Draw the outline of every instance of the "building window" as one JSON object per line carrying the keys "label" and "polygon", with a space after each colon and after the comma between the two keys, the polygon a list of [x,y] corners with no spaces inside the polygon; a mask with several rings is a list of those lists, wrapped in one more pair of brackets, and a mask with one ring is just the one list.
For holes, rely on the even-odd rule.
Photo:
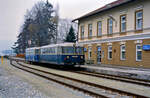
{"label": "building window", "polygon": [[108,46],[108,59],[111,60],[112,58],[112,46]]}
{"label": "building window", "polygon": [[136,45],[136,61],[141,61],[142,59],[142,46],[140,45]]}
{"label": "building window", "polygon": [[84,37],[84,26],[81,26],[81,39],[85,38]]}
{"label": "building window", "polygon": [[100,21],[98,22],[97,23],[97,36],[102,36],[102,22]]}
{"label": "building window", "polygon": [[92,54],[92,47],[90,47],[92,46],[88,47],[88,59],[91,60]]}
{"label": "building window", "polygon": [[91,36],[92,38],[92,24],[89,24],[88,27],[88,33],[90,34],[88,34],[90,39]]}
{"label": "building window", "polygon": [[122,15],[120,18],[120,31],[122,32],[126,32],[126,15]]}
{"label": "building window", "polygon": [[135,27],[136,25],[136,30],[142,30],[143,28],[143,11],[137,11],[135,14],[135,19],[136,17],[135,22],[136,20],[136,24]]}
{"label": "building window", "polygon": [[112,34],[113,32],[113,20],[112,19],[108,19],[108,34]]}
{"label": "building window", "polygon": [[121,51],[121,60],[125,60],[126,58],[126,54],[125,45],[121,45],[120,49]]}

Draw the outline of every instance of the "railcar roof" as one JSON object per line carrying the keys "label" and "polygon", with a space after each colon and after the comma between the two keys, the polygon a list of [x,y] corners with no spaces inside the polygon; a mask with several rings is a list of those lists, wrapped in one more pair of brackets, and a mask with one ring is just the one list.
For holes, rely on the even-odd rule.
{"label": "railcar roof", "polygon": [[76,44],[74,43],[62,43],[60,44],[53,44],[40,47],[43,48],[54,47],[63,46],[74,46]]}
{"label": "railcar roof", "polygon": [[38,49],[40,49],[40,47],[34,47],[30,48],[25,49],[27,50]]}

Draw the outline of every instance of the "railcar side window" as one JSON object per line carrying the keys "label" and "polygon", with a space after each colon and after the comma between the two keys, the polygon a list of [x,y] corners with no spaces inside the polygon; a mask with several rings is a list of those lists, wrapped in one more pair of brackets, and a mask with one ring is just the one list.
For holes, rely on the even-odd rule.
{"label": "railcar side window", "polygon": [[34,53],[33,49],[32,51],[31,49],[31,55],[35,54]]}
{"label": "railcar side window", "polygon": [[49,53],[52,53],[52,49],[50,47],[49,49]]}
{"label": "railcar side window", "polygon": [[45,49],[43,49],[43,54],[45,54]]}
{"label": "railcar side window", "polygon": [[43,54],[43,49],[41,49],[41,54]]}
{"label": "railcar side window", "polygon": [[50,53],[50,48],[48,48],[48,53]]}
{"label": "railcar side window", "polygon": [[35,54],[39,54],[39,50],[37,48],[35,51]]}
{"label": "railcar side window", "polygon": [[26,55],[28,55],[28,50],[26,50]]}
{"label": "railcar side window", "polygon": [[50,54],[53,54],[57,52],[56,48],[57,49],[56,47],[51,47],[49,48],[44,48],[40,51],[42,51],[42,54],[48,54],[46,53]]}
{"label": "railcar side window", "polygon": [[46,53],[46,49],[44,47],[42,50],[42,54],[45,54]]}
{"label": "railcar side window", "polygon": [[58,47],[57,50],[59,55],[60,54],[62,53],[62,47]]}
{"label": "railcar side window", "polygon": [[55,48],[53,47],[52,49],[52,53],[55,53]]}
{"label": "railcar side window", "polygon": [[55,46],[54,49],[55,50],[54,53],[57,53],[57,48]]}

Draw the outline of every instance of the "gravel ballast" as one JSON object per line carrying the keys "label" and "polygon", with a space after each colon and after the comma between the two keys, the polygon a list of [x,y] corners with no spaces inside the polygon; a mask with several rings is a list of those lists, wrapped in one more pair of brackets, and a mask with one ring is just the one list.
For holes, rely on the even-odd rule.
{"label": "gravel ballast", "polygon": [[48,97],[44,95],[37,90],[32,87],[32,85],[28,84],[29,83],[23,81],[17,77],[13,75],[9,75],[1,66],[0,68],[0,96],[3,98],[48,98]]}
{"label": "gravel ballast", "polygon": [[29,73],[16,68],[11,65],[10,64],[9,60],[4,59],[4,63],[2,64],[0,64],[0,98],[92,98],[92,97],[83,93],[79,91],[74,90],[65,86],[59,84],[42,78],[35,75]]}

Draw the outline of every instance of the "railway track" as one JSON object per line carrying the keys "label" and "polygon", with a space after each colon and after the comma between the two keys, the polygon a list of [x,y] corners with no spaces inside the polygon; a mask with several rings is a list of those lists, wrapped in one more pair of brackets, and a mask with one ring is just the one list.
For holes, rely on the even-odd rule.
{"label": "railway track", "polygon": [[[69,72],[74,72],[75,73],[87,75],[96,77],[109,79],[114,80],[125,82],[130,83],[141,85],[145,86],[149,86],[150,88],[150,81],[148,80],[133,78],[131,78],[119,76],[117,75],[118,76],[114,75],[106,74],[91,72],[87,71],[71,71]],[[24,62],[23,60],[19,60],[19,61]],[[13,60],[15,60],[14,58]]]}
{"label": "railway track", "polygon": [[91,72],[85,71],[69,71],[71,72],[80,74],[92,76],[100,78],[104,78],[118,81],[129,83],[131,83],[144,86],[149,86],[150,88],[150,81],[137,79],[129,78],[125,77],[121,77],[113,75],[104,74]]}
{"label": "railway track", "polygon": [[12,63],[13,66],[20,69],[28,72],[39,76],[58,83],[69,87],[74,89],[77,90],[81,91],[91,96],[99,98],[117,98],[121,97],[130,98],[146,98],[145,96],[139,95],[124,91],[121,91],[113,88],[105,87],[101,85],[95,84],[88,82],[87,82],[80,80],[68,77],[62,75],[56,74],[49,72],[33,68],[29,67],[19,63]]}

